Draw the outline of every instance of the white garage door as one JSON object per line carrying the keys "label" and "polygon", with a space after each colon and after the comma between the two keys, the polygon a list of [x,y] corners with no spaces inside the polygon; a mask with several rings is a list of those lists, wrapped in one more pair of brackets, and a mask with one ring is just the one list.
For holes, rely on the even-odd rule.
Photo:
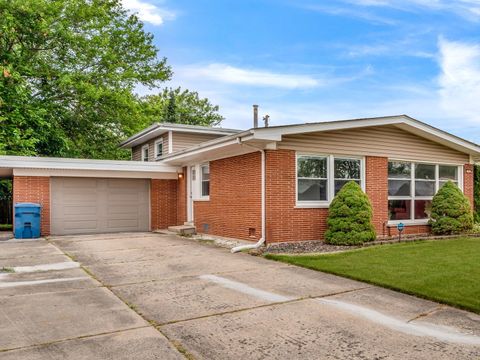
{"label": "white garage door", "polygon": [[132,231],[149,231],[149,181],[141,179],[111,179],[89,178],[51,178],[51,231],[53,235],[100,233]]}

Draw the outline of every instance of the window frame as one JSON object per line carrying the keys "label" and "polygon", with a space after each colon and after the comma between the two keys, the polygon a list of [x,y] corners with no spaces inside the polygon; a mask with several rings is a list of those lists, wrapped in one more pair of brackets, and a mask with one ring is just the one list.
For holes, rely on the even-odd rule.
{"label": "window frame", "polygon": [[[410,182],[410,196],[394,196],[388,195],[388,182],[391,180],[405,180],[408,178],[390,178],[387,173],[387,209],[389,200],[405,200],[410,201],[410,219],[398,220],[392,220],[388,219],[388,225],[396,225],[400,223],[403,223],[407,225],[411,224],[418,225],[424,225],[428,223],[429,219],[415,219],[415,200],[432,200],[434,196],[439,190],[439,185],[441,181],[439,177],[439,166],[449,166],[457,168],[457,184],[461,191],[464,192],[463,175],[464,168],[463,164],[442,162],[414,161],[409,160],[393,159],[389,158],[387,162],[398,162],[409,163],[411,167]],[[435,180],[428,180],[416,179],[416,166],[420,164],[435,166]],[[434,195],[428,196],[416,196],[415,191],[415,182],[417,181],[435,182],[435,186]]]}
{"label": "window frame", "polygon": [[[200,164],[199,169],[199,198],[201,199],[208,200],[210,196],[210,170],[209,163],[203,163],[205,164]],[[203,192],[203,184],[204,182],[208,182],[209,187],[208,188],[208,195],[204,195]],[[204,177],[203,168],[208,168],[208,173],[209,177],[208,180],[204,180],[203,175]]]}
{"label": "window frame", "polygon": [[[154,154],[156,160],[164,155],[164,144],[163,137],[158,139],[154,142]],[[162,143],[162,152],[160,155],[158,152],[158,144]]]}
{"label": "window frame", "polygon": [[[149,160],[149,145],[147,144],[145,145],[143,145],[141,149],[141,161],[144,162],[148,162]],[[146,161],[144,156],[145,154],[145,150],[147,150],[147,158]]]}
{"label": "window frame", "polygon": [[[337,154],[331,154],[304,152],[296,152],[295,163],[295,208],[328,208],[335,195],[335,180],[336,180],[334,172],[335,167],[334,162],[335,159],[356,160],[360,160],[360,185],[364,193],[366,188],[365,177],[366,179],[365,157],[361,156]],[[327,158],[327,200],[318,201],[302,200],[298,200],[298,160],[302,157]],[[318,178],[323,180],[325,178]],[[351,180],[357,180],[356,178]]]}

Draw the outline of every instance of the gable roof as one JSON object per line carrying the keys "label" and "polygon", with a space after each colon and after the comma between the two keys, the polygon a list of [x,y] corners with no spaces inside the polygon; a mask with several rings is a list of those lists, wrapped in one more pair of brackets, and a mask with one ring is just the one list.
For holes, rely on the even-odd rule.
{"label": "gable roof", "polygon": [[[310,123],[254,128],[217,139],[202,143],[193,147],[167,155],[163,160],[168,163],[177,164],[201,158],[205,161],[220,157],[215,153],[222,151],[225,147],[229,149],[228,154],[233,154],[235,146],[240,154],[241,144],[248,144],[263,148],[269,143],[281,141],[283,136],[288,135],[333,131],[388,125],[393,125],[406,131],[466,154],[471,155],[473,159],[480,159],[480,146],[471,142],[415,119],[405,115],[342,120]],[[250,148],[250,152],[255,150]]]}
{"label": "gable roof", "polygon": [[193,125],[182,124],[166,123],[154,123],[152,125],[137,133],[120,143],[119,147],[126,148],[130,148],[157,137],[169,131],[182,132],[186,133],[209,134],[221,136],[225,136],[240,132],[240,130],[216,127],[212,127]]}

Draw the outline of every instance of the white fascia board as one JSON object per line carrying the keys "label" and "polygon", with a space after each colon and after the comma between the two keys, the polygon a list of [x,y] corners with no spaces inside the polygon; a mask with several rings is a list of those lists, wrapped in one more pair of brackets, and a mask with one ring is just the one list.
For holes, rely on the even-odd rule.
{"label": "white fascia board", "polygon": [[83,170],[61,169],[31,169],[23,168],[21,169],[13,169],[13,176],[35,176],[58,177],[77,177],[100,178],[115,178],[138,179],[177,179],[177,172],[150,172],[128,171],[98,170]]}
{"label": "white fascia board", "polygon": [[225,141],[220,143],[211,145],[207,147],[202,147],[195,150],[182,153],[181,152],[173,156],[165,158],[166,159],[161,160],[167,164],[169,163],[169,162],[182,160],[184,159],[186,160],[191,157],[194,156],[221,148],[227,146],[231,145],[240,144],[236,137],[235,139],[230,140],[225,142]]}
{"label": "white fascia board", "polygon": [[162,173],[176,173],[180,168],[156,162],[147,163],[149,162],[134,161],[98,160],[76,159],[54,158],[28,157],[10,156],[0,156],[0,168],[25,169],[42,169],[75,170],[83,170],[94,171],[98,170],[105,171],[133,171],[147,173],[161,172]]}
{"label": "white fascia board", "polygon": [[411,127],[415,131],[410,131],[414,134],[416,129],[419,136],[426,137],[433,141],[439,142],[445,145],[456,149],[463,152],[473,155],[480,156],[480,146],[463,139],[421,122],[417,120],[406,117],[402,123],[401,122],[399,128],[404,124]]}
{"label": "white fascia board", "polygon": [[282,141],[277,138],[288,135],[317,132],[333,131],[366,127],[389,125],[404,126],[408,127],[408,131],[433,141],[438,142],[462,152],[470,154],[480,155],[480,146],[448,133],[405,115],[397,116],[363,119],[332,121],[330,122],[285,126],[281,126],[269,128],[262,128],[254,129],[254,137],[259,140],[264,139],[270,139],[274,141]]}
{"label": "white fascia board", "polygon": [[403,116],[395,116],[391,117],[351,120],[344,120],[295,125],[290,125],[265,128],[259,128],[255,129],[255,137],[259,139],[277,138],[285,135],[289,135],[305,133],[331,131],[373,126],[390,125],[401,122],[405,119]]}
{"label": "white fascia board", "polygon": [[167,132],[178,132],[196,134],[206,134],[217,135],[220,137],[227,136],[237,133],[232,130],[224,130],[220,128],[209,129],[207,128],[203,129],[199,129],[193,128],[171,126],[159,124],[154,124],[148,128],[124,141],[118,145],[122,148],[131,148],[144,142],[150,140]]}

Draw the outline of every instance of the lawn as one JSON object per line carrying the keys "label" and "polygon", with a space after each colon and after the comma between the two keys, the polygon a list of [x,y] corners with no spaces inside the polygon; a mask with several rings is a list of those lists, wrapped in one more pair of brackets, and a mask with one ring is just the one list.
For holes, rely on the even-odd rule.
{"label": "lawn", "polygon": [[464,238],[436,241],[430,241],[374,246],[341,253],[318,255],[280,255],[266,254],[267,258],[326,272],[378,285],[461,308],[480,313],[480,238]]}
{"label": "lawn", "polygon": [[11,231],[13,227],[11,224],[0,224],[0,231]]}

